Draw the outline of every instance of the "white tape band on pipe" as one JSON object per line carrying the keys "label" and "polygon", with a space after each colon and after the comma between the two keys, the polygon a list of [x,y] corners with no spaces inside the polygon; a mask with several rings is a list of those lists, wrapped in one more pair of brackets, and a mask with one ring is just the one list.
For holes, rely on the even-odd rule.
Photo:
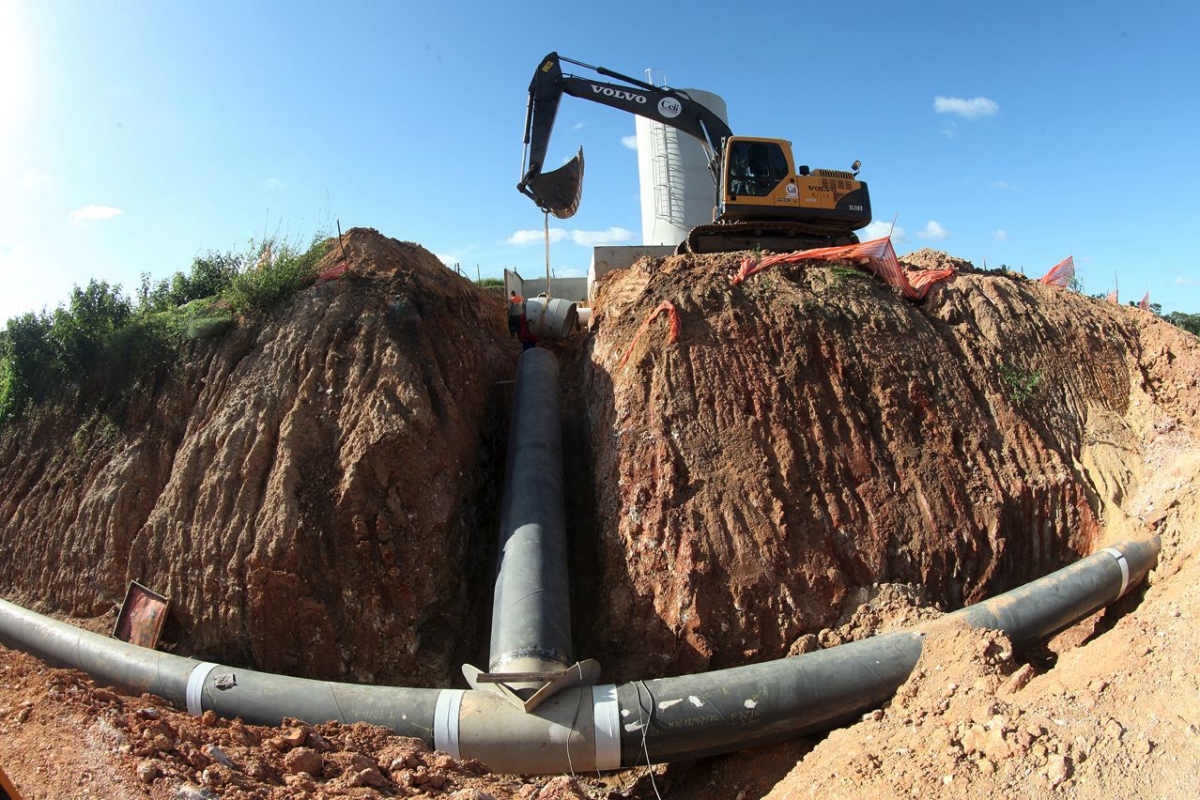
{"label": "white tape band on pipe", "polygon": [[459,734],[459,716],[464,690],[444,690],[439,693],[435,709],[434,729],[435,749],[446,753],[456,760],[461,760]]}
{"label": "white tape band on pipe", "polygon": [[621,768],[621,752],[619,710],[616,684],[593,686],[592,690],[594,707],[593,712],[597,770],[613,770]]}
{"label": "white tape band on pipe", "polygon": [[186,692],[187,711],[193,716],[199,716],[203,715],[202,698],[205,681],[212,670],[216,668],[218,664],[207,662],[203,662],[194,667],[189,677]]}
{"label": "white tape band on pipe", "polygon": [[1130,575],[1128,563],[1123,553],[1117,548],[1110,547],[1103,550],[1105,552],[1113,556],[1116,560],[1121,571],[1122,579],[1122,583],[1118,597],[1123,596],[1128,588]]}

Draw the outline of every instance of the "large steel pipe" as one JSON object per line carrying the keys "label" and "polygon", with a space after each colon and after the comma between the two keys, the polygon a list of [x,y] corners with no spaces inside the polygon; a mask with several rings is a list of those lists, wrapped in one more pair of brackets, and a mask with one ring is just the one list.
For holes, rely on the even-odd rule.
{"label": "large steel pipe", "polygon": [[560,415],[559,367],[556,357],[550,351],[538,347],[524,352],[518,363],[504,482],[488,670],[493,673],[552,673],[562,671],[573,662],[569,602],[569,588]]}
{"label": "large steel pipe", "polygon": [[198,715],[209,709],[256,724],[277,724],[286,716],[314,723],[368,721],[423,740],[457,758],[476,758],[495,771],[532,774],[607,769],[721,753],[835,726],[883,703],[908,676],[920,655],[924,635],[942,625],[957,623],[1003,630],[1018,647],[1067,627],[1121,597],[1152,568],[1160,546],[1156,539],[1117,544],[1034,582],[915,629],[893,633],[807,655],[697,675],[564,689],[529,714],[489,691],[450,689],[409,689],[337,684],[267,674],[151,651],[73,627],[0,600],[0,642],[58,664],[87,671],[99,681],[135,692],[152,691]]}

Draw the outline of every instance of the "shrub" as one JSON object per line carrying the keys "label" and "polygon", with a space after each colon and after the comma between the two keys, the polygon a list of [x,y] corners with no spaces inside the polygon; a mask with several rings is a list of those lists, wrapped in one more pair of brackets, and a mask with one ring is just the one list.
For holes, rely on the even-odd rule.
{"label": "shrub", "polygon": [[317,266],[328,247],[328,240],[317,234],[305,251],[293,244],[272,238],[255,247],[253,243],[251,252],[256,257],[246,260],[254,265],[245,269],[234,277],[226,295],[231,308],[237,313],[266,312],[290,298],[315,277]]}
{"label": "shrub", "polygon": [[194,259],[188,276],[178,271],[170,278],[152,285],[149,273],[142,273],[141,284],[138,294],[139,311],[145,312],[166,311],[200,299],[218,297],[228,290],[242,268],[245,257],[231,252],[221,253],[210,251],[204,256]]}
{"label": "shrub", "polygon": [[22,415],[31,404],[76,398],[83,406],[101,410],[128,398],[134,389],[160,377],[177,365],[187,341],[220,335],[234,324],[234,312],[268,311],[310,282],[329,244],[325,236],[316,235],[305,249],[273,238],[251,248],[248,255],[211,252],[194,259],[188,274],[180,272],[155,284],[143,273],[135,307],[119,286],[93,280],[84,288],[74,287],[67,303],[49,314],[28,314],[10,319],[0,334],[0,424]]}
{"label": "shrub", "polygon": [[1030,399],[1041,382],[1042,376],[1041,371],[1033,371],[1018,367],[1011,366],[1005,362],[1001,362],[1000,369],[1002,379],[1009,388],[1009,398],[1014,404],[1022,405]]}

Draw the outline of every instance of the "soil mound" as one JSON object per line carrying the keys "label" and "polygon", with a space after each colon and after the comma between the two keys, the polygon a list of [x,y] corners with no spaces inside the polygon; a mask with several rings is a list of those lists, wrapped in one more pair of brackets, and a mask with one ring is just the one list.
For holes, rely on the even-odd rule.
{"label": "soil mound", "polygon": [[483,563],[475,530],[493,519],[492,466],[482,446],[494,382],[511,374],[517,352],[505,332],[503,300],[454,274],[424,248],[354,228],[327,257],[328,265],[346,261],[346,276],[307,289],[271,319],[244,322],[222,339],[198,342],[186,366],[153,396],[139,398],[123,413],[80,420],[71,409],[56,409],[5,431],[0,439],[0,579],[8,599],[35,609],[91,620],[92,628],[108,633],[129,581],[138,580],[171,599],[168,645],[200,658],[313,678],[418,685],[442,685],[454,669],[456,642],[471,640],[480,616],[468,577]]}
{"label": "soil mound", "polygon": [[[851,610],[860,590],[880,582],[919,585],[929,601],[949,610],[1013,587],[1095,550],[1105,524],[1124,521],[1123,503],[1142,478],[1145,444],[1167,428],[1194,435],[1200,396],[1194,376],[1200,353],[1195,337],[1147,315],[1006,274],[971,271],[935,287],[923,303],[913,304],[851,265],[798,264],[767,271],[736,287],[727,280],[737,258],[712,256],[645,260],[603,283],[583,378],[596,484],[598,552],[607,604],[596,610],[592,653],[622,678],[689,672],[783,656],[803,636],[817,634]],[[682,335],[669,345],[663,323],[639,340],[625,366],[619,366],[643,320],[665,300],[675,304]],[[923,268],[954,262],[927,252],[916,259]]]}

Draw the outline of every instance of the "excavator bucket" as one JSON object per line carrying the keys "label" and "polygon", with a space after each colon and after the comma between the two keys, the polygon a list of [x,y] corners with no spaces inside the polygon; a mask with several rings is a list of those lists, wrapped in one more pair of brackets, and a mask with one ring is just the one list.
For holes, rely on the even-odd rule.
{"label": "excavator bucket", "polygon": [[560,168],[536,176],[528,180],[522,188],[542,209],[561,219],[571,218],[577,211],[581,198],[584,164],[583,151],[581,147],[576,156]]}

